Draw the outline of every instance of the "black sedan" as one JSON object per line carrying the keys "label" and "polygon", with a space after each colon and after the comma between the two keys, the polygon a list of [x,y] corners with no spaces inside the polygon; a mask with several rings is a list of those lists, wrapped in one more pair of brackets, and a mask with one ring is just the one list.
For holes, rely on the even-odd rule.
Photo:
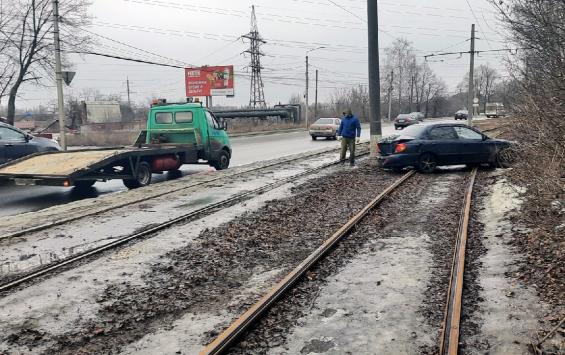
{"label": "black sedan", "polygon": [[510,141],[492,139],[475,129],[462,124],[417,124],[406,128],[401,135],[395,135],[382,140],[378,144],[379,162],[382,167],[396,170],[400,170],[406,167],[413,167],[425,173],[433,172],[438,165],[458,165],[462,164],[473,165],[488,164],[496,167],[500,161],[500,152],[510,146]]}
{"label": "black sedan", "polygon": [[8,124],[0,123],[0,165],[12,160],[20,158],[24,156],[40,152],[55,151],[62,150],[56,141],[31,135]]}
{"label": "black sedan", "polygon": [[466,110],[460,110],[455,113],[454,118],[456,120],[467,120],[468,118],[468,111]]}

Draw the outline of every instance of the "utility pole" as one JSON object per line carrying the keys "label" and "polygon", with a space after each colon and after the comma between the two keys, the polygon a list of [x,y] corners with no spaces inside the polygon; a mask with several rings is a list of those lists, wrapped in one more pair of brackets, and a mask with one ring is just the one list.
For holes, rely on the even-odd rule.
{"label": "utility pole", "polygon": [[377,142],[382,138],[381,117],[380,86],[379,51],[378,40],[378,13],[377,0],[367,0],[368,37],[369,76],[370,119],[370,157],[375,158],[377,155]]}
{"label": "utility pole", "polygon": [[473,115],[474,111],[474,66],[475,44],[475,24],[472,24],[471,35],[470,61],[469,78],[468,102],[468,126],[472,126]]}
{"label": "utility pole", "polygon": [[389,89],[389,94],[388,113],[388,119],[390,122],[391,118],[392,100],[393,83],[394,77],[394,70],[391,70],[390,76]]}
{"label": "utility pole", "polygon": [[127,91],[127,95],[128,105],[131,109],[130,91],[130,87],[129,78],[128,76],[126,81]]}
{"label": "utility pole", "polygon": [[307,131],[309,127],[308,123],[309,121],[309,61],[308,54],[306,54],[306,63],[305,84],[305,127]]}
{"label": "utility pole", "polygon": [[316,69],[315,74],[315,102],[314,113],[314,117],[315,121],[317,119],[318,103],[318,69]]}
{"label": "utility pole", "polygon": [[63,83],[61,63],[59,22],[58,0],[52,0],[53,12],[53,31],[54,37],[55,59],[56,81],[58,101],[58,110],[60,134],[60,144],[63,150],[66,150],[65,123],[64,99],[63,94]]}

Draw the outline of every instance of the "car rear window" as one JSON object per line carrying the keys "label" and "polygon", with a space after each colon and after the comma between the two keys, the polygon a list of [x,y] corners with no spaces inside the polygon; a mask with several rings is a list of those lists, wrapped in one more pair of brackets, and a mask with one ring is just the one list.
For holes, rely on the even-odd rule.
{"label": "car rear window", "polygon": [[315,123],[316,124],[334,124],[335,121],[333,119],[327,118],[320,118],[322,119],[318,119]]}
{"label": "car rear window", "polygon": [[412,118],[412,115],[410,114],[401,114],[396,118],[403,119],[407,119]]}
{"label": "car rear window", "polygon": [[420,138],[426,130],[426,126],[424,125],[412,125],[402,130],[402,136],[404,136],[416,138]]}

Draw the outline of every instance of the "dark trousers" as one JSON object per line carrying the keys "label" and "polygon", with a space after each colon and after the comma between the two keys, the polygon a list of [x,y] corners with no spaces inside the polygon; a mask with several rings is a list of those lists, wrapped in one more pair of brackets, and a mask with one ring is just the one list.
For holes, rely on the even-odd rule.
{"label": "dark trousers", "polygon": [[349,138],[343,137],[341,141],[341,149],[340,160],[341,162],[345,162],[346,154],[348,148],[350,152],[349,161],[351,165],[354,165],[355,161],[355,138]]}

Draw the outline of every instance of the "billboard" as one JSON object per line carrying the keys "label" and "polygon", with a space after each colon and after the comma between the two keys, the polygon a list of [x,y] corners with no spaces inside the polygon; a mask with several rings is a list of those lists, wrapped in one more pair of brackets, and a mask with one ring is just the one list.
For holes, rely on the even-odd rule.
{"label": "billboard", "polygon": [[232,64],[229,66],[211,66],[196,68],[185,68],[186,97],[205,96],[234,96],[234,72]]}

